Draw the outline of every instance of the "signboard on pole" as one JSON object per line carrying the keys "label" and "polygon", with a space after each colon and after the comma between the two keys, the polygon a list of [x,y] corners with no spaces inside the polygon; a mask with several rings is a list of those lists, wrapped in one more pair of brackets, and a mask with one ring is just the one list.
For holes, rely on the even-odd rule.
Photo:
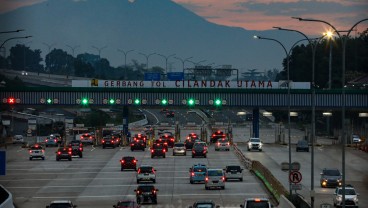
{"label": "signboard on pole", "polygon": [[167,75],[168,80],[171,81],[184,80],[184,73],[182,72],[168,72]]}
{"label": "signboard on pole", "polygon": [[144,80],[147,81],[160,81],[161,79],[161,74],[158,72],[148,72],[144,74]]}
{"label": "signboard on pole", "polygon": [[301,182],[302,178],[302,174],[298,171],[292,171],[289,176],[289,181],[292,183],[297,184]]}

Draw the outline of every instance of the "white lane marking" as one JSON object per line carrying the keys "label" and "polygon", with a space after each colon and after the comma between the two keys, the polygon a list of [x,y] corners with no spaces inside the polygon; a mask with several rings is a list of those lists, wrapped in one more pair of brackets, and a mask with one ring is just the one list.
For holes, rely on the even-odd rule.
{"label": "white lane marking", "polygon": [[[188,194],[161,194],[158,196],[163,197],[172,197],[195,196],[251,196],[264,197],[268,197],[268,195],[267,194],[251,193],[244,192],[242,193],[210,193],[202,194],[198,193]],[[59,199],[64,198],[71,198],[75,199],[80,198],[106,198],[125,197],[135,197],[135,195],[129,195],[108,195],[86,196],[48,196],[42,197],[44,196],[37,197],[33,197],[31,198],[38,199],[50,199],[55,198]]]}

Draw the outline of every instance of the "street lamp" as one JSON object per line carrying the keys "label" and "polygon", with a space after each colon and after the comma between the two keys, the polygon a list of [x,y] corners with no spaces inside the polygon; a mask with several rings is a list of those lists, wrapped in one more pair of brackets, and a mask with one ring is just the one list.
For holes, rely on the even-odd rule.
{"label": "street lamp", "polygon": [[181,61],[182,63],[182,69],[184,74],[185,63],[186,61],[190,61],[188,60],[194,57],[189,57],[185,59],[184,60],[178,57],[173,57],[176,59]]}
{"label": "street lamp", "polygon": [[313,19],[306,19],[299,17],[293,17],[291,18],[296,19],[300,21],[305,21],[318,22],[326,24],[332,28],[334,32],[338,35],[341,41],[342,47],[342,138],[342,190],[342,206],[345,207],[345,176],[346,178],[345,169],[345,147],[346,143],[345,126],[345,107],[346,103],[345,96],[345,82],[346,58],[346,43],[349,36],[349,35],[356,26],[362,22],[367,21],[368,21],[368,18],[363,19],[354,24],[350,29],[351,30],[345,31],[348,33],[344,36],[341,36],[339,32],[333,25],[328,22],[323,20]]}
{"label": "street lamp", "polygon": [[125,51],[121,49],[117,49],[118,51],[124,54],[124,65],[126,68],[127,64],[127,57],[128,53],[133,51],[135,50],[131,50]]}
{"label": "street lamp", "polygon": [[169,58],[176,55],[177,54],[172,54],[168,56],[165,56],[161,54],[156,54],[162,57],[166,60],[166,63],[165,74],[167,74],[168,60]]}
{"label": "street lamp", "polygon": [[156,54],[157,53],[152,53],[147,55],[143,53],[139,53],[139,54],[144,56],[146,59],[146,67],[148,70],[148,63],[149,57]]}
{"label": "street lamp", "polygon": [[75,49],[81,46],[79,45],[74,46],[66,45],[67,47],[71,49],[73,58],[75,54]]}
{"label": "street lamp", "polygon": [[311,85],[312,89],[311,103],[312,107],[312,115],[311,124],[312,122],[311,129],[312,134],[311,137],[311,147],[312,145],[311,154],[311,202],[312,208],[314,207],[314,152],[315,132],[315,55],[317,46],[319,42],[325,35],[320,38],[312,40],[308,38],[305,34],[297,30],[278,27],[274,27],[275,29],[293,32],[296,32],[300,34],[305,37],[306,41],[307,39],[310,45],[311,45],[312,51],[312,81]]}
{"label": "street lamp", "polygon": [[19,30],[9,31],[1,31],[0,34],[10,33],[14,33],[24,31],[24,29],[17,29]]}
{"label": "street lamp", "polygon": [[4,41],[3,42],[0,47],[1,49],[3,47],[5,43],[11,40],[16,39],[26,39],[31,37],[33,36],[26,36],[22,37],[15,37],[9,38]]}
{"label": "street lamp", "polygon": [[101,59],[101,53],[103,49],[107,48],[107,46],[101,47],[99,48],[95,46],[92,46],[92,48],[96,49],[98,52],[99,59]]}
{"label": "street lamp", "polygon": [[196,62],[188,60],[188,62],[190,62],[195,66],[193,67],[199,66],[199,64],[204,62],[208,60],[203,60]]}

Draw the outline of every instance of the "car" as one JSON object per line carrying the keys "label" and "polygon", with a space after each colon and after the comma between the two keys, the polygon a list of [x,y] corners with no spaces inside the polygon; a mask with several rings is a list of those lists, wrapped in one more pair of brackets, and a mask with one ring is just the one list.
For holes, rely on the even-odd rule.
{"label": "car", "polygon": [[56,161],[58,161],[62,159],[68,159],[70,162],[72,159],[72,150],[71,148],[63,147],[59,147],[56,153]]}
{"label": "car", "polygon": [[324,168],[320,174],[321,175],[320,182],[321,187],[332,187],[334,188],[342,185],[342,176],[338,168]]}
{"label": "car", "polygon": [[131,151],[138,150],[146,151],[145,150],[146,146],[144,141],[142,140],[132,140],[130,143],[130,147]]}
{"label": "car", "polygon": [[88,144],[93,145],[93,144],[95,140],[95,135],[92,133],[85,133],[80,136],[80,141],[84,144]]}
{"label": "car", "polygon": [[116,146],[116,141],[110,136],[105,136],[102,140],[102,146],[104,150],[106,147],[110,147],[115,148]]}
{"label": "car", "polygon": [[226,134],[222,131],[218,130],[216,131],[211,134],[210,141],[212,143],[216,143],[218,139],[224,139],[226,138]]}
{"label": "car", "polygon": [[[358,208],[359,204],[359,202],[358,198],[359,194],[355,191],[354,187],[350,185],[346,185],[345,188],[345,207],[353,207]],[[342,207],[343,203],[342,198],[343,188],[341,185],[340,187],[336,187],[335,192],[334,190],[333,203],[334,207]]]}
{"label": "car", "polygon": [[136,194],[136,200],[138,204],[147,203],[157,204],[157,193],[159,190],[153,185],[147,184],[141,185],[139,185],[134,191]]}
{"label": "car", "polygon": [[58,140],[55,136],[51,135],[47,137],[46,136],[45,142],[45,146],[47,147],[52,146],[57,147],[58,145]]}
{"label": "car", "polygon": [[303,151],[309,152],[309,145],[307,141],[305,140],[299,140],[297,143],[296,148],[296,152]]}
{"label": "car", "polygon": [[188,135],[184,143],[187,150],[191,150],[192,149],[196,139],[199,139],[197,135],[198,134],[192,133]]}
{"label": "car", "polygon": [[22,135],[14,135],[12,139],[12,143],[14,144],[19,143],[24,143],[24,139]]}
{"label": "car", "polygon": [[44,148],[40,145],[39,144],[36,144],[32,145],[29,149],[29,160],[32,160],[34,158],[42,158],[40,159],[45,160],[45,152]]}
{"label": "car", "polygon": [[115,140],[115,145],[118,146],[121,144],[121,136],[118,134],[113,134],[112,133],[111,138]]}
{"label": "car", "polygon": [[123,201],[118,201],[116,205],[113,205],[113,208],[138,208],[142,207],[135,201],[129,200],[125,200]]}
{"label": "car", "polygon": [[137,161],[138,161],[135,157],[129,156],[124,156],[120,161],[121,167],[121,171],[125,170],[126,169],[134,169],[136,172],[137,168]]}
{"label": "car", "polygon": [[240,167],[242,166],[236,165],[229,165],[224,168],[225,177],[225,181],[232,180],[236,180],[243,181],[243,168]]}
{"label": "car", "polygon": [[216,143],[215,144],[215,151],[223,150],[228,151],[230,150],[230,143],[228,139],[222,138],[223,139],[218,139]]}
{"label": "car", "polygon": [[28,72],[27,71],[23,71],[20,73],[24,76],[28,75]]}
{"label": "car", "polygon": [[210,168],[212,169],[207,169],[205,176],[205,189],[208,190],[212,188],[218,188],[225,189],[225,176],[223,170],[224,169],[214,169]]}
{"label": "car", "polygon": [[174,117],[175,115],[174,111],[167,111],[166,113],[166,117]]}
{"label": "car", "polygon": [[146,146],[147,144],[146,145],[147,140],[147,136],[143,134],[135,134],[132,140],[136,141],[137,140],[142,140],[143,141]]}
{"label": "car", "polygon": [[255,150],[262,151],[263,144],[262,143],[260,139],[258,138],[250,138],[247,143],[247,149],[248,151]]}
{"label": "car", "polygon": [[243,201],[245,202],[239,206],[242,208],[272,208],[273,206],[270,202],[270,200],[266,198],[247,198]]}
{"label": "car", "polygon": [[168,144],[165,138],[161,138],[161,137],[153,141],[153,145],[156,144],[161,144],[163,148],[164,148],[167,153],[168,149]]}
{"label": "car", "polygon": [[200,156],[203,156],[205,159],[207,156],[207,147],[204,143],[203,145],[204,142],[197,142],[193,145],[192,152],[192,158]]}
{"label": "car", "polygon": [[352,135],[352,142],[356,144],[356,143],[360,143],[362,141],[359,135]]}
{"label": "car", "polygon": [[46,208],[76,208],[77,206],[78,205],[74,205],[70,200],[55,200],[50,203],[50,205],[47,205]]}
{"label": "car", "polygon": [[166,108],[163,109],[161,109],[160,113],[165,114],[166,114],[166,112],[170,111]]}
{"label": "car", "polygon": [[70,141],[68,146],[72,149],[72,156],[79,156],[81,159],[83,156],[83,143],[82,145],[81,141],[77,140],[74,140]]}
{"label": "car", "polygon": [[153,158],[157,156],[160,156],[164,158],[166,157],[166,153],[165,146],[161,143],[155,143],[152,145],[151,152],[151,158]]}
{"label": "car", "polygon": [[53,137],[57,139],[57,143],[61,144],[62,142],[62,138],[60,134],[58,133],[54,133],[49,136],[52,137]]}
{"label": "car", "polygon": [[185,144],[181,142],[176,142],[178,143],[174,143],[173,148],[173,156],[180,155],[178,154],[186,156],[186,151]]}
{"label": "car", "polygon": [[173,135],[167,134],[163,134],[165,135],[161,135],[160,139],[161,138],[165,140],[166,140],[167,144],[168,147],[172,148],[175,142],[175,137]]}
{"label": "car", "polygon": [[152,181],[150,182],[156,183],[156,171],[152,166],[148,165],[142,165],[138,168],[136,176],[136,180],[138,184],[142,181],[146,182],[148,181]]}
{"label": "car", "polygon": [[189,171],[190,177],[189,175],[189,180],[191,184],[201,182],[205,182],[205,177],[207,169],[207,166],[204,164],[194,164],[190,169],[189,167]]}
{"label": "car", "polygon": [[188,207],[190,208],[217,208],[221,207],[219,205],[215,205],[215,203],[211,200],[202,200],[198,201],[194,202],[195,203],[191,206]]}

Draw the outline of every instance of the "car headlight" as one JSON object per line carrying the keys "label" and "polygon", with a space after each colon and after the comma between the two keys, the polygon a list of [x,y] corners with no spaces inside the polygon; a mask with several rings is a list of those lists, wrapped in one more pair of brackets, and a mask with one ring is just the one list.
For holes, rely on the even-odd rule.
{"label": "car headlight", "polygon": [[340,202],[342,201],[342,196],[337,196],[336,199],[339,203]]}
{"label": "car headlight", "polygon": [[263,144],[261,143],[259,145],[261,148]]}
{"label": "car headlight", "polygon": [[358,201],[358,197],[356,195],[353,199],[353,201],[357,203]]}

